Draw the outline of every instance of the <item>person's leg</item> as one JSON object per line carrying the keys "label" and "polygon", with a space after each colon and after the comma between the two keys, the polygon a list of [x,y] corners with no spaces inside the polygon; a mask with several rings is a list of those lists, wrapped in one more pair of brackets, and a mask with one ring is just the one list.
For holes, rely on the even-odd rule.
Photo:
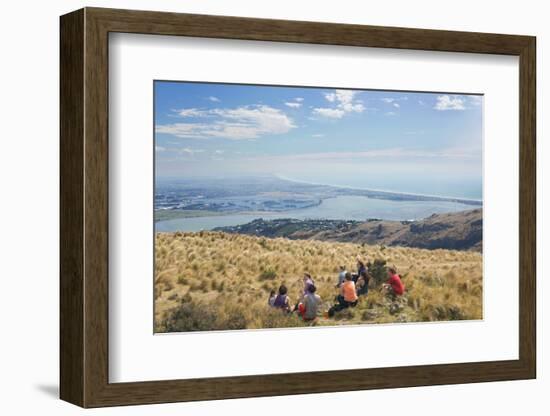
{"label": "person's leg", "polygon": [[358,295],[367,295],[368,293],[368,284],[364,284],[358,291]]}
{"label": "person's leg", "polygon": [[304,319],[304,315],[306,311],[305,305],[303,303],[299,303],[297,306],[299,316],[303,318],[301,319]]}

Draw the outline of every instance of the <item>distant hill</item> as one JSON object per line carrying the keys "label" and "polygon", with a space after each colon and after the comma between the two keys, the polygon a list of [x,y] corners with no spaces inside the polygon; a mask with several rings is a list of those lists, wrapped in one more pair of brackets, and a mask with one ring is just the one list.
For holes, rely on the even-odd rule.
{"label": "distant hill", "polygon": [[267,237],[283,237],[295,240],[314,240],[358,243],[363,244],[373,244],[431,249],[442,249],[482,251],[482,208],[460,212],[441,214],[435,214],[422,220],[414,221],[391,221],[374,219],[365,221],[323,220],[307,220],[285,219],[267,220],[259,219],[243,225],[228,227],[221,227],[215,230],[225,232]]}

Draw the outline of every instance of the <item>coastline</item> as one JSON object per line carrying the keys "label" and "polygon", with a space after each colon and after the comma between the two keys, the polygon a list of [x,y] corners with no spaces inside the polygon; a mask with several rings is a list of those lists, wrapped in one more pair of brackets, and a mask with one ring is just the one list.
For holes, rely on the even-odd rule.
{"label": "coastline", "polygon": [[353,186],[337,185],[322,183],[300,180],[291,178],[284,175],[274,174],[274,176],[278,179],[290,182],[309,185],[322,186],[369,192],[376,192],[391,195],[401,195],[411,197],[417,197],[432,198],[436,200],[458,202],[462,201],[471,202],[477,202],[482,206],[483,199],[448,196],[427,194],[396,191],[380,189],[367,188],[355,187]]}

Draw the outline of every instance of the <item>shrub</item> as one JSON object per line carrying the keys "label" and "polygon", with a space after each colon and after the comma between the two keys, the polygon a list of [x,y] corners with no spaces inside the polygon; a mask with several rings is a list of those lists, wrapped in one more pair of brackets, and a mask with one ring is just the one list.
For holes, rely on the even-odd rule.
{"label": "shrub", "polygon": [[371,264],[370,260],[367,264],[368,269],[373,281],[374,281],[375,285],[379,285],[387,280],[387,271],[386,260],[380,259],[376,259]]}
{"label": "shrub", "polygon": [[216,314],[212,307],[201,303],[189,303],[185,302],[170,312],[164,321],[162,326],[165,332],[178,332],[211,330],[215,328],[216,318]]}
{"label": "shrub", "polygon": [[260,274],[258,278],[261,281],[269,280],[273,280],[277,278],[277,274],[275,270],[270,268],[266,268],[268,269],[264,269]]}

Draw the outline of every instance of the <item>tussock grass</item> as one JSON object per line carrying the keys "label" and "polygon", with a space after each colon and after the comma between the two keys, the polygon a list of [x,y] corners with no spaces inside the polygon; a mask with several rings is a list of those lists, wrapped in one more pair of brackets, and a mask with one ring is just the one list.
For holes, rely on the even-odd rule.
{"label": "tussock grass", "polygon": [[[335,288],[339,265],[345,265],[349,271],[354,271],[357,257],[370,262],[373,275],[369,295],[361,298],[357,307],[352,310],[339,312],[332,320],[321,316],[315,324],[325,325],[482,319],[482,257],[480,253],[444,250],[428,250],[400,247],[371,246],[363,244],[302,240],[274,239],[216,232],[177,233],[156,233],[155,283],[155,328],[156,332],[199,330],[288,327],[305,325],[294,316],[288,316],[267,306],[268,293],[283,284],[288,286],[290,299],[293,305],[302,293],[302,273],[307,272],[312,275],[323,302],[322,312],[327,311],[339,290]],[[379,285],[385,278],[385,264],[396,266],[406,287],[405,296],[397,300],[391,300],[379,291]]]}

